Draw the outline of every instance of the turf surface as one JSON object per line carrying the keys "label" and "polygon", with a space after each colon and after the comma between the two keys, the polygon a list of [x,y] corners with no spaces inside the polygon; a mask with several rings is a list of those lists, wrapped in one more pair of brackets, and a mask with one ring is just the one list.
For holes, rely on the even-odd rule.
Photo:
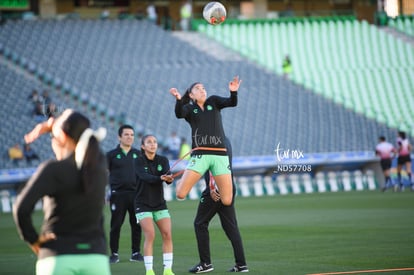
{"label": "turf surface", "polygon": [[[414,268],[414,193],[408,191],[400,193],[369,191],[263,197],[237,198],[236,205],[240,229],[243,238],[247,260],[251,274],[284,275],[305,274],[377,269]],[[173,269],[176,275],[189,274],[186,270],[198,262],[198,257],[192,224],[198,201],[173,201],[168,204],[172,216],[174,247],[174,264]],[[12,216],[8,214],[0,213],[0,274],[34,274],[35,258],[25,243],[18,238]],[[215,269],[211,274],[229,274],[225,271],[234,264],[232,249],[221,228],[217,217],[210,226],[211,248],[213,264]],[[129,226],[124,222],[120,243],[120,263],[111,266],[112,274],[145,274],[143,263],[129,262],[130,250],[130,239]],[[161,238],[157,230],[154,252],[154,269],[157,274],[162,274]],[[414,274],[414,271],[385,272],[380,274]],[[39,226],[41,221],[41,212],[36,212],[34,219]],[[109,225],[109,212],[106,208],[106,224]]]}

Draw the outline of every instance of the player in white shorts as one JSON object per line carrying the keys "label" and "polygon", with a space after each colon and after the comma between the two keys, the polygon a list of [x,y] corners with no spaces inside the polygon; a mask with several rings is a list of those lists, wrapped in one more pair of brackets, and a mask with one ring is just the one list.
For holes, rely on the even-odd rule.
{"label": "player in white shorts", "polygon": [[382,187],[382,191],[384,191],[388,188],[392,186],[392,181],[390,175],[390,171],[392,164],[392,160],[395,156],[397,152],[395,148],[391,143],[387,142],[385,137],[380,135],[379,139],[379,143],[377,144],[375,152],[378,157],[380,157],[380,163],[384,174],[385,180],[384,186]]}

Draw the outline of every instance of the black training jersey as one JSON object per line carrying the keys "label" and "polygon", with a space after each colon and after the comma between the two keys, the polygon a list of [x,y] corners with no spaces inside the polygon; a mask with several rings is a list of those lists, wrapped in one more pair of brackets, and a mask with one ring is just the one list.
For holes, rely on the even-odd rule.
{"label": "black training jersey", "polygon": [[109,173],[109,182],[111,191],[136,191],[137,184],[136,179],[136,159],[140,156],[141,152],[135,148],[131,148],[127,153],[123,151],[119,145],[114,149],[107,153],[107,158]]}
{"label": "black training jersey", "polygon": [[[204,111],[196,103],[190,103],[183,105],[181,100],[176,100],[175,113],[177,118],[183,118],[190,124],[192,131],[192,148],[202,147],[217,148],[225,148],[225,135],[222,122],[221,109],[228,107],[233,107],[237,105],[237,92],[231,92],[228,98],[217,96],[212,96],[208,97],[204,105]],[[207,154],[226,155],[226,152],[222,151],[197,150],[197,154]]]}
{"label": "black training jersey", "polygon": [[160,210],[167,209],[166,202],[164,198],[163,182],[160,177],[168,172],[170,168],[168,159],[164,156],[156,155],[152,161],[148,159],[144,153],[138,159],[137,163],[138,179],[138,188],[136,197],[135,202],[135,208],[136,213],[152,211],[156,211]]}
{"label": "black training jersey", "polygon": [[38,257],[40,259],[50,256],[65,254],[88,254],[93,253],[106,254],[106,244],[103,219],[103,211],[105,200],[105,189],[108,182],[105,160],[103,161],[96,171],[94,186],[92,191],[85,194],[81,178],[81,174],[76,166],[74,154],[61,161],[49,161],[41,164],[37,170],[27,183],[17,198],[14,212],[14,216],[19,234],[26,241],[32,244],[36,242],[39,236],[33,224],[31,214],[34,210],[35,204],[43,198],[43,206],[44,216],[41,234],[48,233],[54,233],[57,238],[42,245]]}

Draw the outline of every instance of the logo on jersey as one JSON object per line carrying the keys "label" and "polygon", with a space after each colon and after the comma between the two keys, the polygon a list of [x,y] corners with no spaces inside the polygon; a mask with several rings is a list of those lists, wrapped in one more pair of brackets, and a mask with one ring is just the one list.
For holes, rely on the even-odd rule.
{"label": "logo on jersey", "polygon": [[196,161],[193,157],[190,161],[189,166],[190,167],[195,165],[196,163]]}
{"label": "logo on jersey", "polygon": [[134,159],[138,158],[138,155],[135,153],[133,153],[133,157]]}
{"label": "logo on jersey", "polygon": [[160,163],[157,167],[157,171],[162,171],[162,167],[163,168],[161,164]]}
{"label": "logo on jersey", "polygon": [[198,113],[198,109],[194,108],[196,109],[193,109],[193,113],[197,114]]}
{"label": "logo on jersey", "polygon": [[213,110],[213,107],[211,105],[207,105],[207,110],[209,111]]}

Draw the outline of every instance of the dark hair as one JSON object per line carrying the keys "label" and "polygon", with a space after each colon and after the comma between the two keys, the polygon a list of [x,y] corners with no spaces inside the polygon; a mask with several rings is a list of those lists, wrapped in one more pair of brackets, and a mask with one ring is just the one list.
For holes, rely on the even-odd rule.
{"label": "dark hair", "polygon": [[89,128],[90,127],[90,123],[89,119],[85,117],[85,116],[78,112],[74,111],[74,112],[70,113],[66,119],[62,123],[61,127],[63,131],[67,135],[71,138],[77,143],[85,129]]}
{"label": "dark hair", "polygon": [[399,131],[398,133],[399,137],[403,138],[401,139],[406,139],[406,133],[403,131]]}
{"label": "dark hair", "polygon": [[385,136],[380,136],[379,139],[381,141],[386,141],[386,140]]}
{"label": "dark hair", "polygon": [[191,99],[189,95],[190,94],[192,89],[193,89],[195,85],[200,84],[200,82],[194,82],[194,83],[190,85],[190,86],[185,92],[181,99],[183,103],[183,104],[187,104],[187,103],[191,102]]}
{"label": "dark hair", "polygon": [[[106,161],[105,157],[100,148],[98,140],[93,136],[91,136],[85,154],[83,162],[81,169],[81,178],[84,190],[87,193],[93,190],[93,185],[96,181],[96,173],[99,173],[103,163]],[[62,123],[61,127],[63,131],[67,135],[74,140],[76,144],[77,144],[82,134],[86,129],[90,127],[90,122],[88,118],[78,112],[72,112]]]}
{"label": "dark hair", "polygon": [[131,125],[125,124],[123,125],[121,125],[118,130],[118,136],[121,137],[124,129],[130,129],[134,131],[134,129]]}
{"label": "dark hair", "polygon": [[188,104],[191,100],[190,96],[189,95],[189,91],[188,88],[182,97],[181,100],[183,104]]}

